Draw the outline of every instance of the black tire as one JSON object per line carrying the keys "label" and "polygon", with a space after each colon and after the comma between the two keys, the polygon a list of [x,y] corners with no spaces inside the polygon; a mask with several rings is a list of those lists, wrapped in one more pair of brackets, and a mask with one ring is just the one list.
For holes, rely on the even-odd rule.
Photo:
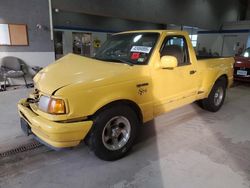
{"label": "black tire", "polygon": [[[226,81],[223,77],[222,79],[217,80],[212,89],[208,97],[204,99],[199,101],[199,106],[200,106],[204,109],[211,112],[216,112],[220,109],[224,102],[226,94],[226,90],[227,84],[226,86]],[[221,102],[216,102],[216,98],[221,95],[221,91],[222,93],[222,95],[220,100],[219,101]]]}
{"label": "black tire", "polygon": [[198,100],[194,102],[197,104],[200,108],[203,108],[202,100]]}
{"label": "black tire", "polygon": [[[93,125],[91,130],[88,136],[87,137],[87,142],[90,148],[95,154],[97,157],[103,160],[110,161],[116,160],[121,158],[125,156],[132,147],[134,143],[136,137],[137,129],[139,122],[138,117],[137,117],[135,112],[128,106],[124,105],[112,105],[111,107],[107,108],[96,114],[93,120]],[[108,148],[109,144],[103,140],[103,134],[105,134],[106,129],[107,125],[112,123],[108,123],[113,120],[112,119],[120,117],[118,118],[124,118],[125,123],[130,123],[130,131],[126,131],[130,132],[130,136],[126,137],[128,139],[125,144],[125,145],[120,148],[112,150]],[[110,147],[111,147],[113,140],[114,139],[109,139],[111,140]],[[123,123],[119,123],[119,125],[114,125],[115,126],[119,126]],[[121,131],[120,132],[121,135],[124,135]],[[113,131],[114,128],[110,129]],[[111,131],[108,132],[111,133]]]}

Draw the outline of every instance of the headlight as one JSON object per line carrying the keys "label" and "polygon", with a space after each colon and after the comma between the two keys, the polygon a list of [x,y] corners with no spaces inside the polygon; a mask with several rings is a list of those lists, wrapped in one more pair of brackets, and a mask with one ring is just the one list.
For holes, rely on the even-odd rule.
{"label": "headlight", "polygon": [[46,112],[48,112],[48,108],[50,101],[50,97],[44,96],[42,95],[39,100],[38,104],[38,108],[43,111]]}
{"label": "headlight", "polygon": [[39,101],[38,104],[38,108],[43,111],[51,114],[65,114],[66,112],[65,104],[64,100],[50,97],[46,96],[41,96]]}

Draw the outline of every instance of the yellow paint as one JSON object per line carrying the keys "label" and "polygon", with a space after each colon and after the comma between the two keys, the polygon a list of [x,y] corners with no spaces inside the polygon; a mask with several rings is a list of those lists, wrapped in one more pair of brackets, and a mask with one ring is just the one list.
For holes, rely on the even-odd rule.
{"label": "yellow paint", "polygon": [[18,105],[19,113],[20,116],[27,121],[31,128],[33,133],[42,140],[52,146],[60,148],[65,147],[69,147],[78,145],[82,139],[82,138],[86,136],[91,127],[93,122],[91,121],[82,121],[70,123],[62,123],[50,121],[36,114],[31,110],[27,107],[25,106],[26,100],[21,100]]}
{"label": "yellow paint", "polygon": [[[126,100],[131,101],[140,107],[143,117],[143,122],[149,121],[156,116],[199,99],[207,97],[215,81],[222,75],[227,75],[229,83],[228,86],[232,85],[233,75],[233,58],[223,58],[197,61],[187,32],[174,31],[148,30],[139,32],[156,32],[160,33],[160,37],[151,56],[148,65],[138,65],[130,66],[126,64],[104,62],[97,60],[76,55],[70,54],[60,59],[42,70],[34,79],[35,87],[45,95],[64,99],[67,112],[66,114],[58,115],[49,114],[41,111],[33,103],[30,106],[32,110],[26,107],[27,103],[26,100],[21,100],[18,106],[21,116],[24,114],[29,121],[33,132],[44,141],[55,147],[69,147],[77,145],[85,136],[92,125],[92,121],[81,121],[73,123],[58,123],[58,121],[71,121],[81,118],[86,118],[91,115],[104,106],[112,102],[120,100]],[[170,69],[162,69],[159,50],[164,39],[170,35],[183,35],[187,40],[191,64]],[[137,84],[149,83],[147,85],[137,88]],[[189,75],[192,70],[196,70],[195,74]]]}

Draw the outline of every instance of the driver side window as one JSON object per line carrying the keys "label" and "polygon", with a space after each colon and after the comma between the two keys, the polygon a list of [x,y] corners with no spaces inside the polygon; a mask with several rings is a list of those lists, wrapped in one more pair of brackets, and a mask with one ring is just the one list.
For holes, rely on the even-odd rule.
{"label": "driver side window", "polygon": [[183,36],[168,36],[163,43],[162,47],[161,48],[161,52],[160,50],[161,57],[166,55],[171,56],[177,57],[176,58],[178,62],[178,66],[180,66],[189,65],[190,63],[188,49],[187,45],[186,40]]}

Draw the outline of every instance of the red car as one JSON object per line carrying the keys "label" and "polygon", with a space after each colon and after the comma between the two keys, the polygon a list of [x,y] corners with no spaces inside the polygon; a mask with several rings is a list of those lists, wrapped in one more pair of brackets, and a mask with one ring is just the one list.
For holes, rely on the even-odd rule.
{"label": "red car", "polygon": [[246,81],[250,82],[250,47],[246,49],[240,56],[236,56],[235,58],[234,71],[234,80],[245,81]]}

